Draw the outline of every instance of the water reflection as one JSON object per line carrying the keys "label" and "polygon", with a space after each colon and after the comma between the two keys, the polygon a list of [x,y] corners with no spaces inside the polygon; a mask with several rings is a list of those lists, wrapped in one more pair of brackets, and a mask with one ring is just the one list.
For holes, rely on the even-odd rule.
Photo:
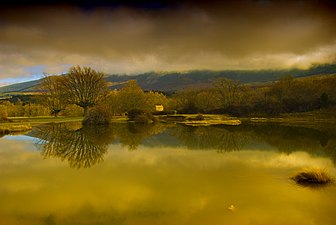
{"label": "water reflection", "polygon": [[140,144],[150,146],[160,145],[173,147],[182,146],[188,149],[195,150],[216,150],[221,153],[228,152],[237,151],[248,148],[253,148],[269,150],[271,148],[288,154],[297,151],[304,151],[314,155],[324,155],[330,157],[336,162],[336,132],[333,130],[324,130],[274,125],[248,125],[244,124],[239,126],[217,126],[193,127],[181,125],[155,124],[136,124],[132,123],[122,124],[113,124],[109,126],[89,127],[82,127],[76,123],[46,125],[35,128],[31,135],[39,138],[38,146],[45,158],[57,157],[68,161],[71,167],[78,168],[85,168],[90,167],[102,161],[110,143],[120,143],[129,150],[136,150]]}
{"label": "water reflection", "polygon": [[272,148],[288,154],[297,151],[304,151],[314,155],[324,155],[332,158],[336,163],[336,130],[324,130],[308,128],[277,125],[269,125],[265,124],[261,125],[252,125],[245,124],[237,126],[219,126],[197,127],[178,126],[178,127],[170,130],[169,133],[177,138],[180,144],[187,147],[189,149],[198,150],[216,150],[219,152],[228,152],[240,150],[247,148],[255,148],[257,145],[257,149],[264,148],[268,150]]}
{"label": "water reflection", "polygon": [[112,129],[115,131],[116,137],[119,141],[121,143],[125,146],[127,146],[128,150],[136,150],[139,145],[142,144],[143,140],[151,137],[161,133],[167,129],[170,125],[166,124],[156,123],[158,124],[143,124],[130,123],[126,124],[114,124],[110,126],[110,129]]}
{"label": "water reflection", "polygon": [[281,152],[290,153],[297,151],[304,151],[309,153],[313,155],[321,155],[330,157],[336,162],[336,129],[330,129],[326,130],[318,128],[312,128],[296,127],[277,125],[244,125],[239,127],[231,128],[231,132],[236,132],[243,133],[249,136],[251,141],[252,140],[255,142],[264,142],[274,147]]}
{"label": "water reflection", "polygon": [[242,132],[232,132],[226,129],[226,127],[220,126],[191,127],[185,126],[178,126],[178,128],[171,131],[171,134],[179,139],[181,145],[183,145],[190,149],[196,150],[213,149],[217,150],[219,152],[228,152],[241,150],[246,144],[249,140],[250,137]]}
{"label": "water reflection", "polygon": [[[252,126],[246,125],[238,126],[190,127],[177,125],[172,127],[161,124],[141,126],[134,124],[113,124],[108,127],[84,128],[77,124],[55,124],[37,127],[28,135],[41,138],[37,145],[46,157],[60,157],[66,161],[70,155],[72,160],[84,161],[88,163],[74,162],[70,165],[91,165],[90,169],[75,171],[57,160],[43,160],[30,139],[0,139],[0,152],[0,224],[12,225],[19,224],[60,224],[64,225],[83,224],[136,224],[140,225],[159,224],[176,224],[193,225],[216,224],[266,225],[319,224],[330,225],[335,224],[334,217],[336,185],[331,185],[322,190],[302,188],[289,179],[296,171],[308,166],[327,168],[335,172],[335,166],[330,159],[335,151],[335,132],[326,130],[299,128],[280,126]],[[328,137],[326,141],[320,141],[324,134]],[[237,210],[227,210],[233,204]],[[102,161],[106,161],[98,166],[91,166]],[[94,146],[94,150],[85,149]],[[77,142],[90,143],[85,145]]]}
{"label": "water reflection", "polygon": [[161,124],[152,125],[150,124],[141,125],[135,124],[116,124],[109,126],[86,126],[82,127],[79,123],[61,123],[57,124],[53,124],[36,127],[31,134],[40,139],[36,144],[44,158],[59,158],[69,162],[70,167],[77,168],[88,168],[100,162],[102,162],[107,151],[109,144],[115,141],[118,141],[127,146],[129,150],[135,150],[142,141],[143,139],[162,132],[166,127]]}
{"label": "water reflection", "polygon": [[69,162],[70,167],[77,168],[85,168],[90,167],[102,161],[107,151],[107,147],[111,137],[113,139],[113,133],[107,127],[101,127],[98,129],[83,127],[77,129],[73,129],[67,124],[55,124],[48,126],[40,126],[34,130],[35,134],[39,139],[37,145],[40,150],[44,158],[51,158],[56,157]]}
{"label": "water reflection", "polygon": [[[139,151],[120,151],[123,147],[119,144],[112,144],[109,149],[115,148],[119,151],[109,151],[104,156],[106,162],[87,170],[73,170],[58,162],[52,163],[42,159],[37,151],[27,151],[30,142],[0,139],[1,146],[11,146],[10,149],[0,149],[0,156],[3,160],[0,166],[0,224],[12,225],[19,224],[53,224],[57,225],[92,224],[136,224],[140,225],[165,224],[203,225],[208,224],[234,224],[249,225],[253,224],[268,225],[319,224],[330,225],[334,224],[334,216],[336,190],[333,185],[321,191],[298,187],[289,178],[291,174],[303,165],[310,165],[334,167],[327,157],[313,157],[307,153],[299,152],[286,155],[277,151],[252,151],[244,149],[219,155],[214,151],[192,151],[182,147],[172,148],[160,146],[153,147],[139,146]],[[235,211],[227,210],[233,203]]]}

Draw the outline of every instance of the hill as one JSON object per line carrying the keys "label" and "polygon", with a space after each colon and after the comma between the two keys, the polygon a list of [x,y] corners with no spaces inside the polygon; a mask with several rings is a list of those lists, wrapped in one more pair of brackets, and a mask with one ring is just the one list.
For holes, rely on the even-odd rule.
{"label": "hill", "polygon": [[[328,64],[315,65],[310,68],[305,70],[301,69],[273,70],[236,70],[214,71],[205,70],[182,72],[151,72],[135,75],[107,75],[105,79],[111,83],[111,89],[115,88],[119,89],[122,85],[125,82],[132,79],[137,81],[140,86],[145,90],[156,90],[168,92],[172,92],[191,86],[209,86],[215,80],[219,78],[227,78],[240,81],[243,83],[252,83],[256,84],[275,81],[286,75],[291,75],[294,77],[306,77],[316,75],[328,75],[336,73],[336,63]],[[27,82],[9,85],[9,86],[0,87],[0,93],[7,93],[18,92],[22,93],[35,91],[40,81],[41,80],[35,80]]]}
{"label": "hill", "polygon": [[116,75],[111,75],[106,78],[108,81],[117,83],[120,82],[124,82],[130,79],[135,79],[144,90],[157,90],[171,92],[191,86],[209,86],[215,80],[219,78],[227,78],[240,81],[243,83],[263,83],[277,80],[286,75],[291,75],[294,77],[306,77],[316,75],[328,75],[336,73],[336,64],[324,64],[322,65],[317,65],[305,70],[296,69],[282,70],[237,70],[215,71],[205,71],[173,72],[160,73],[154,72],[146,73],[133,76],[122,75],[124,76]]}
{"label": "hill", "polygon": [[35,80],[31,81],[25,82],[13,84],[11,85],[0,87],[0,92],[4,93],[19,92],[31,92],[36,91],[37,87],[40,82],[40,80]]}

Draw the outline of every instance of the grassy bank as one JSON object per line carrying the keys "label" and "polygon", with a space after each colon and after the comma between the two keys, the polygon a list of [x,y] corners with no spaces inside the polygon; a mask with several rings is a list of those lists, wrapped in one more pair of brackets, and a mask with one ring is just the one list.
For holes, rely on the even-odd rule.
{"label": "grassy bank", "polygon": [[30,117],[11,117],[6,121],[4,121],[0,122],[0,135],[13,134],[17,133],[21,133],[32,129],[32,126],[41,124],[50,123],[72,122],[82,121],[82,117]]}
{"label": "grassy bank", "polygon": [[11,122],[0,123],[0,125],[8,123],[13,124],[17,124],[28,123],[32,125],[35,125],[47,123],[53,123],[72,122],[78,122],[82,121],[83,118],[81,117],[53,117],[49,116],[51,117],[10,117],[9,120]]}
{"label": "grassy bank", "polygon": [[192,126],[201,126],[220,125],[238,125],[242,122],[240,120],[234,117],[227,116],[225,115],[205,114],[174,114],[176,115],[172,115],[160,116],[158,117],[159,121],[168,122],[179,123]]}
{"label": "grassy bank", "polygon": [[[227,115],[203,114],[179,114],[155,116],[160,122],[173,123],[179,123],[194,126],[225,125],[238,125],[242,122],[247,123],[274,123],[292,126],[315,127],[336,127],[336,107],[333,108],[303,113],[286,114],[276,117],[253,117],[243,118],[231,117]],[[25,129],[24,126],[33,126],[41,124],[50,123],[75,122],[81,122],[84,117],[56,117],[49,116],[45,117],[11,117],[7,119],[9,120],[0,122],[0,130],[12,131],[15,132],[21,129]],[[111,123],[126,123],[128,120],[127,116],[113,116],[111,119]]]}

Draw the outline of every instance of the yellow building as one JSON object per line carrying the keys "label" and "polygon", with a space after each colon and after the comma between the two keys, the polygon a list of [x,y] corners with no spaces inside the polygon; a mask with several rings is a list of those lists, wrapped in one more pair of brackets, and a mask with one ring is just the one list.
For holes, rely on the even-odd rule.
{"label": "yellow building", "polygon": [[158,105],[155,105],[155,106],[156,111],[160,111],[158,112],[164,111],[164,108],[162,104]]}

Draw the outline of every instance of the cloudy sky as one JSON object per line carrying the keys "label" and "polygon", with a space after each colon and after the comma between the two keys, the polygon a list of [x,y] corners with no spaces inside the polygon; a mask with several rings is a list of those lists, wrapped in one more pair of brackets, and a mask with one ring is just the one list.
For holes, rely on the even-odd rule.
{"label": "cloudy sky", "polygon": [[231,69],[248,69],[289,68],[293,67],[306,68],[313,63],[325,63],[335,61],[336,57],[336,4],[331,0],[248,0],[226,1],[157,1],[151,0],[129,1],[81,1],[63,2],[57,1],[46,3],[33,2],[22,5],[13,0],[8,3],[0,3],[0,85],[39,78],[43,73],[58,74],[65,72],[73,65],[86,65],[109,74],[116,73],[131,74],[150,71],[172,71],[202,69],[220,70]]}

